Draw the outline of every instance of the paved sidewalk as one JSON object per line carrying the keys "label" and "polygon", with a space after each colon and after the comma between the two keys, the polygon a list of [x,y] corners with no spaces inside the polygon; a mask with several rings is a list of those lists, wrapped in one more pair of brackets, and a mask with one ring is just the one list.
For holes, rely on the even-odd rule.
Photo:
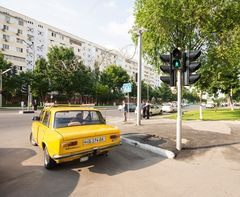
{"label": "paved sidewalk", "polygon": [[[203,152],[211,148],[224,146],[228,146],[236,144],[240,144],[240,121],[183,121],[182,140],[182,145],[183,151],[178,155],[183,156],[190,156],[193,151],[199,152]],[[177,154],[176,147],[176,120],[165,119],[160,116],[155,116],[147,120],[141,120],[142,124],[140,126],[136,126],[136,119],[132,118],[127,122],[123,122],[117,118],[110,121],[108,123],[118,127],[121,130],[122,136],[132,140],[135,140],[141,143],[150,145],[175,152]]]}

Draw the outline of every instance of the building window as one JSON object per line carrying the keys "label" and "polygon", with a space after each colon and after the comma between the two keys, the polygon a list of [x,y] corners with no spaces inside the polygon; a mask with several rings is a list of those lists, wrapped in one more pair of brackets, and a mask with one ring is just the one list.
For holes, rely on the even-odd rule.
{"label": "building window", "polygon": [[78,49],[78,52],[81,52],[81,49]]}
{"label": "building window", "polygon": [[9,30],[9,27],[7,25],[3,25],[3,31],[8,30]]}
{"label": "building window", "polygon": [[16,40],[18,41],[16,42],[22,44],[23,42],[23,40],[18,38]]}
{"label": "building window", "polygon": [[20,26],[23,26],[24,24],[23,20],[19,20],[18,23]]}
{"label": "building window", "polygon": [[18,52],[23,53],[23,48],[21,48],[17,47],[16,50]]}
{"label": "building window", "polygon": [[4,35],[3,33],[3,38],[5,42],[8,42],[10,38],[10,36],[8,35]]}
{"label": "building window", "polygon": [[17,33],[18,35],[23,33],[22,30],[18,29]]}
{"label": "building window", "polygon": [[52,37],[56,37],[56,33],[52,32],[51,36],[52,34]]}
{"label": "building window", "polygon": [[64,36],[62,35],[60,35],[60,37],[63,41],[64,40]]}
{"label": "building window", "polygon": [[5,21],[8,23],[10,23],[10,17],[9,16],[5,16]]}
{"label": "building window", "polygon": [[41,35],[42,37],[43,33],[42,31],[38,31],[38,35]]}
{"label": "building window", "polygon": [[5,44],[2,45],[4,50],[9,50],[9,45]]}

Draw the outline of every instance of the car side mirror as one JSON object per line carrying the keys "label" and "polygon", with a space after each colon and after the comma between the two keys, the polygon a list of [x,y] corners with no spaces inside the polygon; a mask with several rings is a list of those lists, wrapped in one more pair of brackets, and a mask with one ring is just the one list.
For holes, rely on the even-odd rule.
{"label": "car side mirror", "polygon": [[34,121],[40,121],[40,117],[39,116],[35,116],[31,119]]}

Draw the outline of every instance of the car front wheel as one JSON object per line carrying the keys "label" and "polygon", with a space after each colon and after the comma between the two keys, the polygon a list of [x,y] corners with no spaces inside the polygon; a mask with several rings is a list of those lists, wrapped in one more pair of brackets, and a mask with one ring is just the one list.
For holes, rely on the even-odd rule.
{"label": "car front wheel", "polygon": [[54,167],[56,164],[56,162],[50,157],[46,146],[44,149],[44,166],[46,169],[50,169]]}

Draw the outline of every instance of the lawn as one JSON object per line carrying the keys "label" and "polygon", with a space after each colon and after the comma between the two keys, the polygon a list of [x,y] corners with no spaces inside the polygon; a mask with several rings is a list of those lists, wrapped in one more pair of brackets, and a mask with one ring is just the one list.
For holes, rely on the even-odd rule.
{"label": "lawn", "polygon": [[[240,109],[234,109],[234,111],[232,111],[229,109],[204,109],[203,112],[203,120],[240,120]],[[184,112],[182,118],[184,120],[199,120],[199,110],[197,111],[192,111]],[[173,114],[169,116],[166,117],[172,119],[176,119],[177,114]]]}

